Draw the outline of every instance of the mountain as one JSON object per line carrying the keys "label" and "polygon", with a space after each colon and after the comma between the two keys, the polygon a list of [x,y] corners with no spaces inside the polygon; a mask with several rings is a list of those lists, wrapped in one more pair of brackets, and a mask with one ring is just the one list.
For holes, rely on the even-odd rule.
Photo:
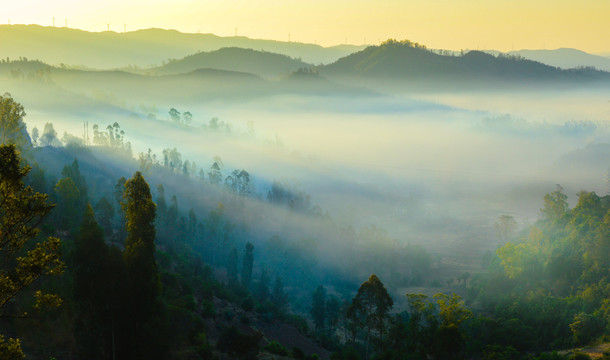
{"label": "mountain", "polygon": [[562,70],[538,62],[505,55],[495,56],[479,51],[471,51],[461,56],[441,55],[427,49],[422,45],[408,41],[400,41],[390,40],[378,46],[370,46],[363,50],[340,59],[331,64],[319,67],[320,74],[330,79],[370,86],[376,89],[380,87],[386,88],[397,87],[404,89],[423,89],[427,87],[436,88],[440,86],[444,88],[484,87],[492,84],[499,87],[531,85],[538,85],[562,82],[568,85],[585,82],[598,81],[606,84],[610,84],[610,74],[592,69]]}
{"label": "mountain", "polygon": [[302,61],[283,55],[262,51],[232,47],[230,48],[224,48],[210,52],[203,52],[188,56],[182,59],[169,62],[163,66],[152,70],[152,72],[160,75],[185,73],[204,68],[243,72],[257,75],[264,78],[274,79],[280,76],[289,74],[303,68],[308,68],[313,66]]}
{"label": "mountain", "polygon": [[[62,107],[80,112],[82,108],[100,109],[100,105],[107,104],[112,106],[108,111],[124,110],[137,108],[142,104],[153,104],[157,106],[170,108],[179,104],[208,104],[214,102],[233,103],[277,95],[352,96],[377,96],[373,92],[348,85],[340,85],[322,77],[309,70],[304,69],[284,75],[276,81],[270,81],[251,73],[208,68],[200,68],[189,72],[165,75],[141,74],[115,70],[81,70],[55,67],[36,61],[0,62],[0,81],[26,104],[37,103],[48,110],[54,110]],[[298,61],[292,60],[294,65],[301,65]]]}
{"label": "mountain", "polygon": [[602,56],[590,54],[580,50],[568,48],[559,48],[561,49],[549,50],[522,50],[509,52],[510,55],[517,55],[527,59],[537,61],[549,65],[566,69],[581,67],[594,67],[600,70],[606,71],[610,71],[610,59]]}
{"label": "mountain", "polygon": [[0,25],[0,58],[18,59],[22,57],[39,60],[51,64],[66,64],[101,69],[108,69],[126,67],[130,65],[145,67],[159,65],[165,60],[182,58],[197,52],[217,50],[224,47],[235,47],[248,48],[282,54],[310,63],[329,63],[364,47],[344,45],[327,48],[313,44],[252,39],[240,36],[230,37],[221,37],[211,34],[196,34],[182,33],[175,30],[150,29],[121,33],[111,31],[99,32],[89,32],[75,29],[54,27],[45,27],[37,25]]}

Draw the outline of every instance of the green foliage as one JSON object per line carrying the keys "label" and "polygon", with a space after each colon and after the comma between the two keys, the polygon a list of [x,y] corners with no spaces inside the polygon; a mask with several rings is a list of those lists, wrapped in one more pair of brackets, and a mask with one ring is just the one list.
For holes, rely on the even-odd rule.
{"label": "green foliage", "polygon": [[347,313],[347,317],[350,322],[350,328],[353,340],[355,340],[358,329],[366,329],[367,334],[366,339],[366,357],[368,357],[368,350],[372,332],[375,331],[380,343],[383,344],[383,338],[388,326],[389,317],[388,314],[393,305],[393,300],[389,295],[383,284],[374,273],[359,288],[357,293],[354,297]]}
{"label": "green foliage", "polygon": [[21,348],[21,345],[19,339],[14,339],[10,338],[6,340],[3,335],[0,334],[0,360],[21,360],[26,358]]}
{"label": "green foliage", "polygon": [[605,322],[601,319],[593,315],[584,313],[579,313],[574,317],[574,322],[570,324],[570,328],[573,334],[575,344],[580,345],[586,344],[592,341],[597,337],[603,333]]}
{"label": "green foliage", "polygon": [[[40,231],[37,227],[43,217],[47,215],[54,206],[47,204],[47,196],[33,191],[31,187],[26,187],[22,181],[31,168],[20,166],[21,159],[15,145],[0,145],[0,265],[0,316],[24,316],[28,314],[7,314],[7,305],[26,289],[41,277],[49,275],[58,275],[63,272],[64,264],[59,258],[60,240],[52,237],[39,242],[34,241]],[[35,308],[40,309],[46,305],[57,306],[61,304],[61,300],[57,296],[36,291],[34,295],[36,300]],[[5,341],[3,336],[0,340],[0,346],[13,358],[17,359],[22,357],[19,340],[11,339]]]}
{"label": "green foliage", "polygon": [[112,205],[105,196],[100,198],[98,202],[95,206],[95,212],[98,219],[100,225],[104,231],[105,236],[109,238],[113,235],[113,220],[115,212]]}
{"label": "green foliage", "polygon": [[488,345],[484,351],[483,350],[483,355],[482,360],[518,360],[522,358],[521,354],[514,348],[510,346],[505,347],[498,345]]}
{"label": "green foliage", "polygon": [[288,351],[284,346],[279,343],[275,341],[271,341],[263,348],[267,351],[272,354],[274,354],[282,356],[288,356],[289,352]]}
{"label": "green foliage", "polygon": [[[60,239],[50,237],[45,241],[35,243],[33,241],[39,233],[37,226],[43,217],[47,215],[53,207],[46,202],[48,196],[33,192],[32,187],[24,187],[23,179],[29,171],[29,167],[21,167],[19,155],[14,145],[0,145],[0,239],[1,261],[3,266],[0,270],[0,315],[8,302],[40,277],[46,275],[57,275],[63,272],[63,264],[59,259],[59,253]],[[23,253],[22,249],[31,249]]]}
{"label": "green foliage", "polygon": [[94,359],[103,359],[117,353],[122,354],[122,349],[126,344],[125,337],[121,330],[125,316],[122,295],[126,291],[125,276],[125,270],[122,257],[118,249],[108,247],[104,240],[102,229],[95,220],[92,207],[88,205],[84,215],[79,236],[75,244],[73,260],[74,286],[74,299],[77,304],[77,316],[74,324],[78,355],[83,358]]}
{"label": "green foliage", "polygon": [[559,185],[557,185],[557,189],[553,192],[544,196],[544,206],[541,210],[542,214],[544,215],[546,220],[553,222],[560,221],[567,212],[568,208],[567,200],[567,196],[563,192],[563,188]]}
{"label": "green foliage", "polygon": [[134,351],[140,356],[152,352],[149,344],[150,336],[159,332],[151,327],[154,322],[158,320],[154,316],[157,299],[161,285],[155,259],[155,205],[152,200],[149,186],[140,172],[136,172],[132,178],[126,181],[122,205],[125,214],[128,234],[125,243],[124,259],[127,271],[129,288],[130,308],[132,319],[131,327],[134,335]]}
{"label": "green foliage", "polygon": [[20,151],[24,151],[26,147],[30,147],[29,137],[25,129],[23,118],[26,114],[22,105],[14,101],[9,93],[6,93],[0,97],[0,144],[15,144]]}
{"label": "green foliage", "polygon": [[591,360],[591,357],[588,355],[584,353],[580,352],[576,352],[570,356],[569,359],[570,360]]}
{"label": "green foliage", "polygon": [[434,296],[439,307],[439,314],[442,326],[458,326],[473,315],[472,312],[464,307],[464,301],[459,296],[454,293],[450,296],[440,293]]}
{"label": "green foliage", "polygon": [[[568,347],[577,344],[584,345],[594,341],[609,330],[610,318],[608,310],[610,302],[606,301],[610,295],[610,263],[609,259],[610,239],[610,216],[610,198],[597,196],[594,192],[580,192],[577,204],[573,209],[568,209],[567,198],[559,185],[556,190],[544,197],[543,217],[520,237],[507,243],[496,252],[497,259],[492,260],[489,270],[477,291],[480,295],[478,300],[498,318],[500,331],[495,340],[514,347],[519,351],[544,350],[555,347]],[[520,336],[509,331],[507,323],[512,323],[530,336]],[[533,339],[527,343],[526,338]]]}

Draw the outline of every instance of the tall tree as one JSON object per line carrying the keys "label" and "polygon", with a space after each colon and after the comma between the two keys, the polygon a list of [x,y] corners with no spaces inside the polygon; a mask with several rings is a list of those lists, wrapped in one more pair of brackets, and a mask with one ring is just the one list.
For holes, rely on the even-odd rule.
{"label": "tall tree", "polygon": [[[21,292],[41,277],[47,275],[59,275],[63,270],[63,264],[59,258],[60,239],[50,237],[46,240],[38,242],[34,240],[39,232],[38,225],[44,216],[48,214],[54,206],[47,204],[47,195],[36,193],[31,188],[24,185],[23,178],[29,173],[30,167],[20,167],[21,160],[15,145],[0,145],[0,316],[6,316],[6,305],[16,298]],[[14,359],[20,359],[23,355],[18,340],[10,339],[6,341],[0,335],[0,348],[9,348]],[[60,299],[56,296],[37,291],[35,295],[37,308],[47,304],[59,305]],[[25,247],[31,250],[24,251]]]}
{"label": "tall tree", "polygon": [[356,295],[352,300],[351,308],[348,316],[356,323],[367,329],[366,352],[367,358],[371,334],[372,331],[376,331],[382,343],[383,343],[383,336],[387,328],[388,314],[393,305],[393,300],[389,295],[383,284],[374,273],[360,287]]}
{"label": "tall tree", "polygon": [[111,315],[109,309],[115,295],[108,291],[110,269],[108,265],[109,250],[104,241],[103,230],[95,220],[92,207],[88,203],[83,218],[80,234],[75,243],[74,258],[74,299],[77,304],[77,315],[75,323],[75,335],[77,342],[77,347],[80,357],[90,359],[102,359],[109,358],[111,353],[111,340],[111,325],[108,321]]}
{"label": "tall tree", "polygon": [[65,165],[62,171],[62,177],[67,178],[71,178],[74,182],[78,189],[80,194],[80,200],[82,207],[83,213],[88,202],[88,191],[86,182],[85,177],[81,175],[78,160],[74,159],[71,165]]}
{"label": "tall tree", "polygon": [[441,325],[436,332],[434,339],[434,344],[432,347],[434,358],[450,359],[461,359],[463,356],[462,351],[465,345],[465,340],[463,332],[460,328],[460,324],[472,316],[472,312],[464,307],[464,301],[457,294],[448,295],[440,293],[434,296],[439,307],[439,316],[441,321]]}
{"label": "tall tree", "polygon": [[71,229],[78,226],[78,218],[80,214],[78,203],[79,202],[80,194],[73,180],[68,177],[59,180],[54,189],[57,197],[58,205],[58,218],[57,227],[63,230]]}
{"label": "tall tree", "polygon": [[134,350],[138,356],[143,356],[144,350],[147,346],[146,337],[151,330],[148,326],[154,314],[157,297],[160,291],[160,281],[155,258],[155,229],[154,225],[156,209],[152,199],[149,186],[138,170],[132,178],[126,181],[122,205],[126,217],[127,233],[124,256],[129,283],[131,299],[131,313],[133,318],[132,331]]}

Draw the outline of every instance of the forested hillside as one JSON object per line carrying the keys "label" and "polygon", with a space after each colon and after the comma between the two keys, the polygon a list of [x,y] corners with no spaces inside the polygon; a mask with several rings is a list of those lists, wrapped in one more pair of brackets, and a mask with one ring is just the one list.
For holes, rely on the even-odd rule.
{"label": "forested hillside", "polygon": [[[17,145],[2,145],[2,233],[5,255],[2,313],[3,351],[35,358],[252,358],[266,353],[301,359],[309,357],[401,359],[408,353],[409,358],[558,359],[562,356],[540,353],[598,341],[609,334],[608,286],[610,239],[610,199],[587,192],[580,193],[577,206],[570,210],[561,187],[544,197],[541,219],[514,238],[510,217],[502,219],[508,241],[488,260],[489,268],[473,276],[465,276],[455,290],[463,294],[424,295],[409,292],[401,301],[389,295],[398,287],[425,284],[436,266],[427,251],[415,245],[400,246],[382,229],[373,226],[356,231],[336,225],[329,214],[311,203],[308,195],[292,184],[276,181],[262,194],[251,186],[256,169],[227,171],[219,157],[208,167],[201,168],[181,156],[177,148],[167,148],[161,154],[139,153],[135,161],[128,138],[117,122],[102,130],[95,124],[94,146],[86,146],[65,135],[63,146],[50,123],[41,134],[25,132],[23,108],[7,94],[2,97],[3,142]],[[28,267],[37,282],[23,278],[24,254],[43,262]],[[14,232],[18,223],[27,224],[27,233]],[[394,302],[407,304],[402,312],[393,311]],[[300,235],[293,233],[296,221],[302,226]],[[25,205],[36,199],[40,210]]]}

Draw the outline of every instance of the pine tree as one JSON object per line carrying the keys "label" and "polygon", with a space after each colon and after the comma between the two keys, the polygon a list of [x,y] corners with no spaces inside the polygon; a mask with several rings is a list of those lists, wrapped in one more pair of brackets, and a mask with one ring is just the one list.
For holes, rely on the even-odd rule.
{"label": "pine tree", "polygon": [[160,282],[155,259],[155,229],[154,225],[156,209],[152,199],[149,186],[138,170],[132,178],[126,181],[122,205],[126,217],[127,233],[124,256],[130,292],[131,314],[133,319],[131,328],[133,340],[134,356],[143,356],[146,348],[150,347],[146,338],[152,330],[148,325],[154,316],[157,297],[160,292]]}
{"label": "pine tree", "polygon": [[75,242],[74,261],[74,299],[77,304],[77,314],[75,326],[75,334],[79,353],[82,358],[95,359],[109,358],[109,350],[104,341],[109,332],[106,325],[109,316],[108,303],[111,299],[107,291],[108,263],[109,250],[104,241],[103,230],[95,220],[92,207],[88,205],[85,211],[79,237]]}

